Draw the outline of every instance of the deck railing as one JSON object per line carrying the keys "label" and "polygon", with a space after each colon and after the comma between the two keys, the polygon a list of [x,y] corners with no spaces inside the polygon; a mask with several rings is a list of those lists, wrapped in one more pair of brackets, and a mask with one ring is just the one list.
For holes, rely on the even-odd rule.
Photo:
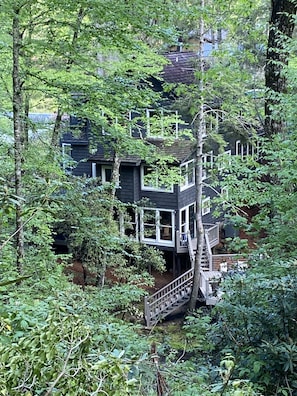
{"label": "deck railing", "polygon": [[[207,234],[209,241],[210,246],[211,248],[215,246],[219,243],[219,225],[218,223],[216,224],[204,224],[205,235],[206,234]],[[182,232],[178,231],[176,233],[176,243],[177,253],[187,253],[188,251],[188,238],[189,232],[185,233],[180,233]],[[196,246],[197,241],[196,238],[191,238],[192,240],[192,247]]]}
{"label": "deck railing", "polygon": [[[151,327],[172,312],[186,303],[190,298],[194,273],[195,251],[197,240],[191,238],[190,231],[186,234],[177,234],[177,241],[179,241],[181,248],[188,252],[191,260],[192,268],[152,295],[145,297],[145,319],[147,327]],[[214,305],[217,299],[213,292],[212,284],[216,283],[217,279],[221,277],[220,271],[212,271],[212,256],[211,247],[215,246],[219,240],[219,228],[217,224],[205,224],[205,234],[204,262],[200,272],[200,289],[203,299],[207,305]]]}

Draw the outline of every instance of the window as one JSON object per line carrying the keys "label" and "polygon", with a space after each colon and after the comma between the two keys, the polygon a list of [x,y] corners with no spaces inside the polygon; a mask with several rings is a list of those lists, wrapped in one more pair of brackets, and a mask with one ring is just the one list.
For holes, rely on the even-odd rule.
{"label": "window", "polygon": [[229,187],[225,186],[221,188],[221,198],[222,198],[226,201],[227,201],[229,197],[229,193],[228,188]]}
{"label": "window", "polygon": [[158,175],[158,170],[155,168],[148,166],[145,165],[141,167],[141,190],[152,191],[168,192],[172,193],[173,191],[173,186],[169,186],[162,184],[161,178]]}
{"label": "window", "polygon": [[127,236],[134,239],[138,240],[138,217],[137,212],[135,207],[128,207],[126,208],[126,212],[123,217],[122,215],[121,226],[121,232]]}
{"label": "window", "polygon": [[210,213],[210,197],[208,197],[202,200],[202,216],[206,215],[206,214]]}
{"label": "window", "polygon": [[180,169],[182,180],[180,187],[181,192],[182,191],[190,187],[195,185],[195,168],[194,159],[185,163],[180,166]]}
{"label": "window", "polygon": [[101,168],[101,175],[102,183],[104,183],[111,182],[112,178],[112,166],[104,165],[102,165]]}
{"label": "window", "polygon": [[196,234],[196,206],[194,202],[186,207],[180,210],[180,232],[182,236],[182,237],[186,236],[188,231],[189,231],[192,238],[195,238]]}
{"label": "window", "polygon": [[156,209],[144,208],[141,212],[141,238],[143,242],[149,242],[155,244],[174,246],[174,212],[169,210]]}
{"label": "window", "polygon": [[147,125],[147,137],[154,138],[174,137],[177,138],[178,136],[178,111],[164,111],[163,109],[159,110],[153,109],[146,109]]}
{"label": "window", "polygon": [[97,164],[93,162],[91,165],[92,169],[91,167],[91,177],[96,178],[97,176]]}
{"label": "window", "polygon": [[223,153],[218,155],[217,160],[217,167],[219,171],[221,171],[227,169],[230,165],[231,150],[228,150]]}

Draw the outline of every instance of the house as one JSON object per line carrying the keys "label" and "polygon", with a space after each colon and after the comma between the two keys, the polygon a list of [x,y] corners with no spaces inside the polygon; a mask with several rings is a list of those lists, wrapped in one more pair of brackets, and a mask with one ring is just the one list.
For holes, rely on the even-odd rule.
{"label": "house", "polygon": [[[186,115],[183,123],[173,104],[171,93],[165,96],[160,109],[145,109],[142,114],[127,110],[127,134],[129,138],[143,140],[161,154],[174,159],[171,164],[180,169],[180,179],[178,183],[165,183],[154,164],[135,153],[121,153],[118,159],[120,164],[119,173],[120,177],[116,192],[118,199],[127,204],[130,217],[129,228],[124,227],[121,231],[143,243],[155,246],[163,252],[167,263],[167,268],[172,274],[173,280],[169,287],[146,299],[145,310],[146,321],[149,326],[167,315],[187,300],[190,295],[196,239],[196,196],[195,173],[195,144],[188,134],[190,128]],[[78,164],[71,170],[74,175],[100,178],[102,183],[110,182],[115,155],[113,149],[108,145],[100,144],[94,149],[90,149],[90,139],[92,139],[92,129],[90,123],[71,117],[70,123],[72,127],[81,129],[78,137],[70,131],[63,136],[61,144],[64,155]],[[220,264],[226,262],[226,257],[215,263],[212,257],[214,252],[213,248],[220,243],[220,225],[212,215],[211,202],[214,192],[205,182],[203,200],[201,204],[203,220],[205,227],[205,245],[201,277],[201,288],[202,297],[207,304],[212,305],[217,301],[210,284],[222,275],[219,271]],[[183,53],[177,52],[166,55],[169,62],[164,69],[162,76],[165,82],[172,84],[183,83],[189,84],[194,82],[194,70],[197,59],[195,53]],[[203,157],[210,168],[213,164],[213,154],[211,151]],[[108,141],[108,130],[103,125],[100,132],[102,141]],[[162,83],[158,79],[152,83],[155,90],[162,90]],[[232,152],[228,149],[225,156],[221,156],[219,163],[222,168],[226,157]],[[237,151],[243,151],[242,144],[237,143]],[[206,166],[203,176],[206,181],[208,175]],[[111,121],[114,128],[119,121],[115,119]],[[64,161],[65,170],[71,166]]]}

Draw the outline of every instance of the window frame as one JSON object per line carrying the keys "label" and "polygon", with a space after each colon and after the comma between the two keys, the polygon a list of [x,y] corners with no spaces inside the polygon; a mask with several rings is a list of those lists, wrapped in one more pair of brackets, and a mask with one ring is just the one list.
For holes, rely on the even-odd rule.
{"label": "window frame", "polygon": [[211,202],[210,197],[205,197],[207,198],[202,199],[201,206],[201,212],[202,216],[204,216],[210,213],[211,211]]}
{"label": "window frame", "polygon": [[[180,174],[183,179],[182,170],[183,169],[181,168],[186,167],[186,171],[184,175],[185,177],[185,182],[182,184],[180,184],[180,191],[183,191],[194,186],[195,186],[195,160],[193,159],[190,160],[185,162],[180,165]],[[188,168],[189,168],[189,164],[193,163],[192,174],[192,180],[193,181],[189,182],[189,176],[188,178],[189,173]]]}
{"label": "window frame", "polygon": [[228,164],[230,167],[231,161],[231,157],[232,153],[231,150],[226,150],[224,153],[218,154],[217,159],[217,167],[218,171],[222,171],[226,169]]}
{"label": "window frame", "polygon": [[[193,202],[192,203],[184,207],[179,210],[179,231],[181,235],[186,234],[190,231],[191,235],[191,238],[196,238],[196,204],[197,203]],[[193,219],[191,219],[191,212],[190,208],[193,208]],[[185,214],[185,221],[183,221],[183,211]]]}
{"label": "window frame", "polygon": [[140,171],[141,173],[141,190],[144,191],[150,191],[161,192],[172,193],[174,192],[174,188],[172,184],[170,187],[158,187],[158,174],[156,170],[156,186],[145,184],[145,168],[151,168],[147,165],[143,164],[141,167]]}
{"label": "window frame", "polygon": [[107,180],[106,175],[106,171],[111,171],[111,179],[112,177],[112,166],[110,165],[101,165],[101,180],[102,184],[109,183],[111,182],[111,180]]}
{"label": "window frame", "polygon": [[[168,135],[165,133],[165,129],[164,120],[167,114],[166,115],[167,112],[169,116],[175,117],[175,121],[173,122],[172,123],[172,135],[176,138],[178,138],[179,130],[178,115],[178,111],[177,110],[173,110],[157,109],[147,108],[146,111],[146,134],[148,138],[153,139],[162,139]],[[152,126],[150,121],[153,116],[154,118],[154,115],[160,116],[160,133],[156,134],[152,133]]]}
{"label": "window frame", "polygon": [[[162,246],[175,247],[175,211],[167,209],[159,208],[153,208],[145,207],[141,208],[140,215],[140,242],[146,243],[154,245]],[[160,217],[161,212],[169,213],[171,218],[171,224],[162,224],[161,221],[161,215]],[[154,230],[155,234],[155,238],[150,238],[145,236],[145,228],[146,226],[150,227]],[[154,212],[154,218],[152,222],[147,221],[147,222],[144,221],[145,211],[150,211]],[[165,232],[165,227],[169,229],[169,235],[171,235],[171,239],[163,239],[162,236],[162,228]]]}

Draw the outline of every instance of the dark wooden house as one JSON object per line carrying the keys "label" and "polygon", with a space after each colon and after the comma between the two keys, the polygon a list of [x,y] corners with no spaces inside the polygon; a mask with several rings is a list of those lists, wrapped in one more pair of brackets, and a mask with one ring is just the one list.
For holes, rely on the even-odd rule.
{"label": "dark wooden house", "polygon": [[[123,226],[122,232],[145,244],[152,245],[163,251],[166,259],[168,269],[175,279],[168,287],[146,301],[146,319],[148,327],[167,315],[187,300],[190,294],[196,238],[196,208],[195,163],[195,145],[183,132],[185,127],[190,128],[186,121],[182,125],[169,94],[164,97],[161,110],[157,132],[152,130],[152,119],[155,115],[156,109],[146,109],[141,116],[142,124],[142,137],[131,129],[130,134],[136,139],[144,139],[165,155],[174,157],[174,165],[179,168],[181,177],[180,182],[172,185],[166,185],[158,180],[158,174],[154,172],[154,183],[150,177],[153,168],[141,156],[127,153],[120,158],[120,178],[116,194],[121,201],[127,204],[130,217],[129,229]],[[112,150],[100,144],[94,149],[90,150],[91,128],[88,121],[79,124],[80,132],[79,137],[75,137],[71,130],[63,136],[61,143],[64,155],[77,163],[72,172],[75,176],[99,177],[102,183],[110,182],[114,158]],[[206,232],[205,237],[204,262],[202,263],[201,292],[207,304],[214,304],[216,299],[210,286],[211,280],[220,277],[220,263],[225,264],[226,258],[215,262],[213,248],[220,243],[220,224],[212,216],[212,207],[211,202],[214,192],[205,182],[202,212]],[[168,63],[162,74],[163,81],[173,84],[183,83],[190,84],[194,82],[194,70],[197,59],[195,54],[177,52],[167,54]],[[166,137],[163,133],[162,112],[170,111],[173,116],[171,123],[171,143],[167,144]],[[212,167],[213,157],[212,152],[204,156],[208,166]],[[158,80],[152,82],[155,90],[162,90],[162,82]],[[77,126],[78,120],[72,116],[71,127]],[[226,156],[236,152],[234,148],[226,151]],[[243,151],[242,144],[237,142],[237,151]],[[65,169],[70,167],[70,163],[64,162]],[[208,178],[206,169],[203,177]],[[133,119],[131,111],[128,118]]]}

